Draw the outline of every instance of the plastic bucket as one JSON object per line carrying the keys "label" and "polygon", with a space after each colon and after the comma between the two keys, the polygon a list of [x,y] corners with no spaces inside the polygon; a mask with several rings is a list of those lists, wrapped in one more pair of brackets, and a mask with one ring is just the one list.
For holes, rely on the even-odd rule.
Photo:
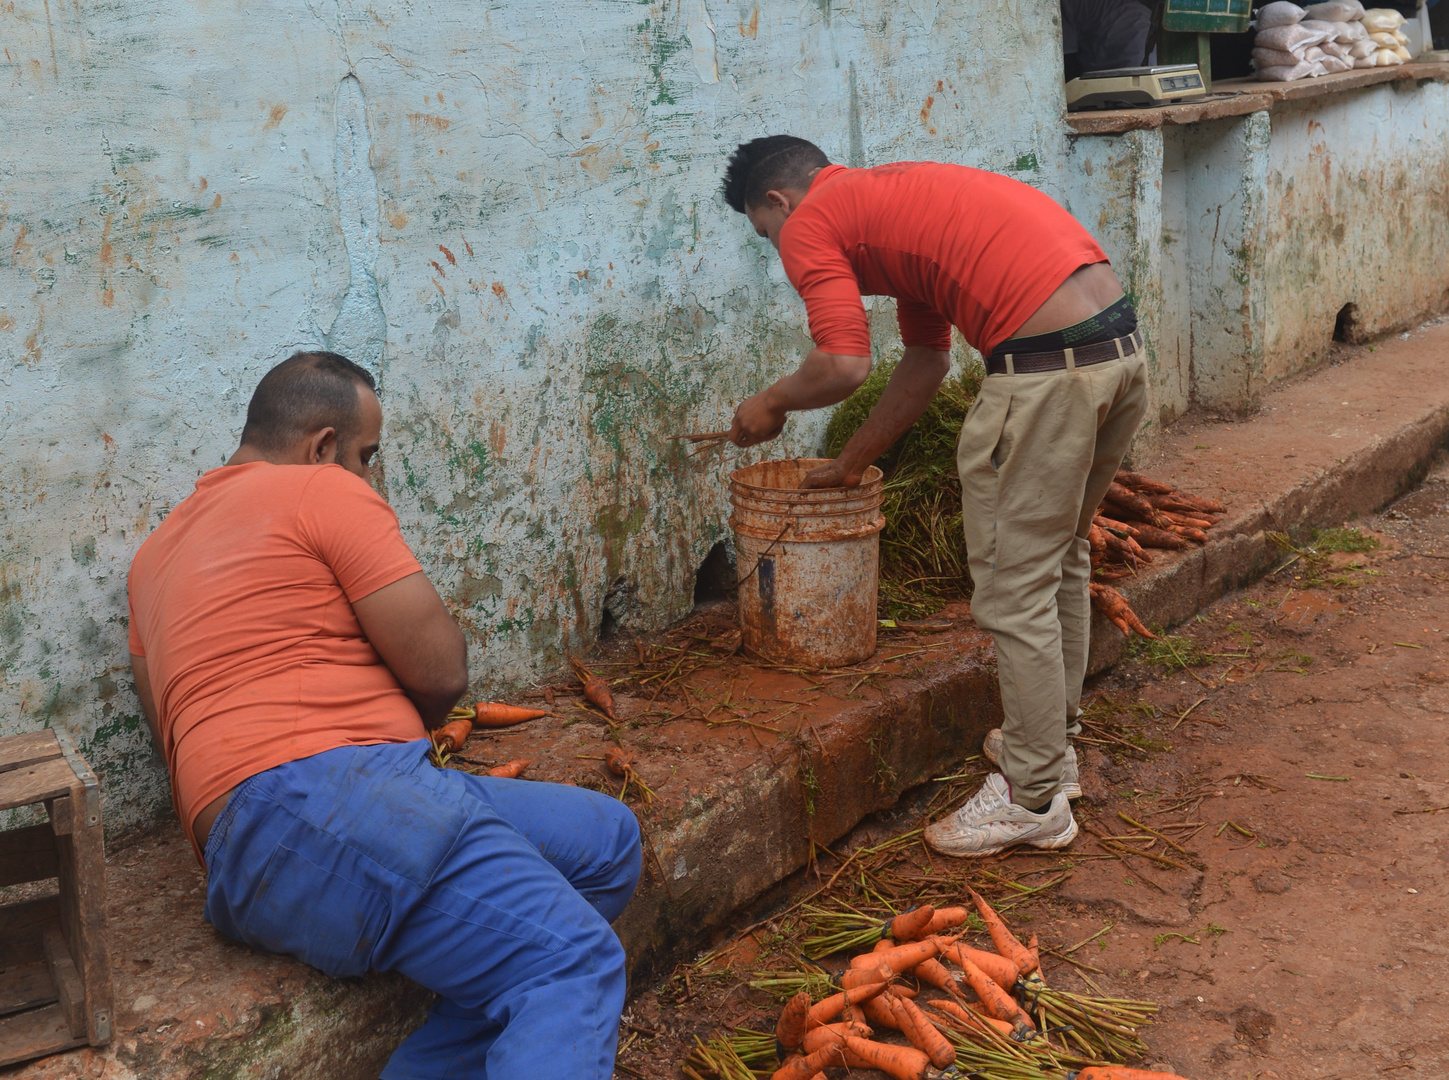
{"label": "plastic bucket", "polygon": [[767,461],[731,473],[730,493],[739,587],[738,599],[744,648],[768,660],[814,668],[843,666],[866,660],[876,651],[879,534],[885,522],[880,510],[883,484],[879,468],[868,468],[859,487],[803,490],[799,485],[805,474],[829,460],[804,458]]}

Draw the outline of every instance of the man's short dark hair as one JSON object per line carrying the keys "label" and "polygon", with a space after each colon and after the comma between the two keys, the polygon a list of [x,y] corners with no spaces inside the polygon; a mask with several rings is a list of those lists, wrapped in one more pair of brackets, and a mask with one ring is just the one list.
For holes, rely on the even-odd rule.
{"label": "man's short dark hair", "polygon": [[749,208],[764,204],[767,191],[790,189],[808,190],[812,171],[830,164],[829,159],[816,145],[804,139],[787,135],[774,135],[758,138],[738,145],[726,168],[722,188],[726,201],[735,211],[743,213]]}
{"label": "man's short dark hair", "polygon": [[250,401],[241,440],[242,444],[273,452],[284,450],[299,439],[328,426],[335,428],[339,446],[348,446],[357,436],[361,418],[356,387],[360,384],[375,393],[376,383],[370,372],[338,353],[319,351],[297,353],[273,367],[260,381]]}

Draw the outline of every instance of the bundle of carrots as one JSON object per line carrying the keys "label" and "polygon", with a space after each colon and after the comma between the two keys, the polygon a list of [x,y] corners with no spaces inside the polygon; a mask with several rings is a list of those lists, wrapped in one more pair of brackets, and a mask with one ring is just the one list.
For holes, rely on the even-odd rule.
{"label": "bundle of carrots", "polygon": [[[703,1080],[705,1072],[724,1080],[824,1080],[824,1070],[837,1067],[877,1069],[895,1080],[926,1080],[955,1065],[957,1072],[990,1080],[1179,1080],[1170,1074],[1132,1069],[1103,1062],[1084,1037],[1071,1046],[1051,1040],[1069,1027],[1048,1025],[1068,1017],[1075,1023],[1110,1027],[1120,1040],[1111,1050],[1143,1053],[1133,1022],[1145,1023],[1156,1006],[1140,1002],[1115,1002],[1110,1024],[1100,1010],[1083,1005],[1101,1001],[1050,991],[1042,978],[1036,938],[1023,945],[981,895],[967,889],[975,914],[990,935],[995,951],[978,950],[963,943],[959,930],[973,913],[966,907],[917,907],[889,919],[874,950],[855,955],[830,992],[799,990],[786,1004],[776,1023],[773,1055],[765,1033],[744,1030],[733,1037],[699,1042],[682,1067],[689,1080]],[[898,1034],[906,1045],[876,1038],[881,1029]]]}
{"label": "bundle of carrots", "polygon": [[1178,491],[1169,485],[1132,472],[1119,470],[1097,512],[1088,533],[1092,568],[1091,601],[1124,633],[1153,637],[1118,591],[1107,583],[1133,576],[1140,567],[1153,561],[1148,549],[1181,550],[1206,542],[1206,530],[1217,524],[1226,508],[1220,502]]}

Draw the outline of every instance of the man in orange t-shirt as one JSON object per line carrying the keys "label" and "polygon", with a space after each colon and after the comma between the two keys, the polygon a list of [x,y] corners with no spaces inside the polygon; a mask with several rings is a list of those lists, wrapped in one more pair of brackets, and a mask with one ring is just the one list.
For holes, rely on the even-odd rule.
{"label": "man in orange t-shirt", "polygon": [[988,172],[939,163],[900,163],[859,170],[831,164],[818,146],[783,134],[741,144],[729,162],[723,185],[726,201],[777,248],[789,279],[805,302],[814,346],[798,369],[739,405],[729,434],[736,444],[750,447],[778,436],[789,412],[833,405],[847,398],[871,372],[872,349],[862,295],[894,296],[904,351],[876,407],[834,460],[806,476],[805,487],[849,486],[921,416],[949,370],[952,325],[986,358],[987,375],[963,426],[957,454],[974,618],[996,641],[1004,724],[988,735],[983,751],[999,769],[961,809],[926,828],[927,842],[949,855],[988,855],[1020,843],[1052,849],[1069,845],[1078,831],[1068,801],[1081,795],[1074,749],[1089,633],[1090,523],[1146,410],[1146,375],[1134,313],[1099,245],[1061,206],[1029,186]]}
{"label": "man in orange t-shirt", "polygon": [[[371,374],[336,353],[298,353],[265,375],[251,400],[240,447],[226,465],[206,473],[137,551],[129,581],[131,658],[138,696],[170,772],[176,809],[208,876],[205,917],[223,933],[260,948],[293,955],[334,976],[398,970],[441,995],[428,1022],[397,1048],[383,1078],[469,1076],[609,1077],[625,987],[622,949],[610,926],[631,896],[640,868],[639,831],[632,813],[617,800],[576,788],[471,775],[430,765],[427,736],[468,687],[463,634],[401,536],[396,515],[369,483],[383,418]],[[558,1036],[558,1016],[571,1016],[568,1034]]]}

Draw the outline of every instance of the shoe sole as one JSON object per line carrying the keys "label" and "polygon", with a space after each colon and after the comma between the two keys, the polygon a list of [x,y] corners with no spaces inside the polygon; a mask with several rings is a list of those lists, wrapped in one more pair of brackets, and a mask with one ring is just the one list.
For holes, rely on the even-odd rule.
{"label": "shoe sole", "polygon": [[974,858],[992,856],[1019,846],[1026,846],[1047,850],[1056,850],[1070,846],[1076,838],[1079,832],[1078,826],[1073,817],[1070,824],[1070,829],[1063,835],[1033,840],[1029,839],[1006,844],[991,849],[964,853],[950,851],[938,846],[927,837],[926,842],[932,849],[945,856],[957,858]]}
{"label": "shoe sole", "polygon": [[[1080,784],[1065,784],[1060,788],[1070,802],[1074,802],[1083,798],[1083,791]],[[983,741],[982,753],[986,760],[999,769],[999,760],[988,751],[985,743]]]}

